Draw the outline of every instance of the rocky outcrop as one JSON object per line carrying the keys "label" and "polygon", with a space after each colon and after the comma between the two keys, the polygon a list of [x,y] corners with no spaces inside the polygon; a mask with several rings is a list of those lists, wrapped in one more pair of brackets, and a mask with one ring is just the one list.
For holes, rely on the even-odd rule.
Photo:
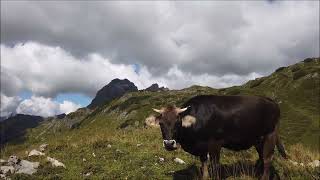
{"label": "rocky outcrop", "polygon": [[127,79],[122,80],[118,79],[115,79],[98,91],[95,97],[92,101],[87,107],[90,109],[93,109],[99,106],[109,102],[116,98],[118,98],[125,94],[125,93],[130,92],[138,91],[138,88],[131,82]]}
{"label": "rocky outcrop", "polygon": [[17,156],[12,155],[9,158],[6,165],[0,167],[0,173],[2,178],[6,179],[6,176],[10,174],[19,173],[27,174],[31,175],[34,174],[39,166],[39,162],[33,162],[19,159]]}
{"label": "rocky outcrop", "polygon": [[170,89],[163,87],[158,87],[160,86],[156,83],[154,84],[153,84],[149,87],[145,89],[145,91],[156,92],[163,91],[167,91]]}

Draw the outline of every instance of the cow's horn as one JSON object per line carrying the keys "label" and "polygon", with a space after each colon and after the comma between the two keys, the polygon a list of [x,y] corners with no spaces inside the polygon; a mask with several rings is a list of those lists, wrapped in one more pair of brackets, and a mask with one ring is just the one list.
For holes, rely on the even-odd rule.
{"label": "cow's horn", "polygon": [[153,110],[154,111],[159,113],[163,113],[163,109],[160,110],[152,108]]}
{"label": "cow's horn", "polygon": [[177,110],[176,110],[178,114],[183,112],[187,110],[190,106],[187,106],[187,107],[180,109],[181,108],[177,108]]}

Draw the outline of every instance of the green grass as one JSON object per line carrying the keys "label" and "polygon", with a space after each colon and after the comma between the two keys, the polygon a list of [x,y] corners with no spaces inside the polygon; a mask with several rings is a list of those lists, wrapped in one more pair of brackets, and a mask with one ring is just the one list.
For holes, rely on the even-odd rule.
{"label": "green grass", "polygon": [[[12,142],[6,145],[1,151],[1,158],[6,158],[14,153],[24,159],[28,159],[25,152],[37,147],[44,142],[49,144],[46,154],[61,161],[66,165],[67,169],[51,167],[44,158],[30,159],[41,162],[41,167],[35,176],[13,175],[12,179],[123,179],[188,179],[186,178],[197,179],[199,172],[199,160],[180,149],[174,152],[168,152],[163,149],[160,129],[144,128],[144,120],[153,113],[151,108],[159,108],[168,104],[174,104],[180,106],[191,97],[203,94],[236,95],[260,95],[269,97],[280,103],[281,115],[280,135],[292,160],[305,163],[320,158],[318,149],[320,132],[319,127],[319,119],[320,63],[319,59],[304,63],[300,63],[281,69],[266,77],[250,81],[244,85],[221,89],[213,89],[208,87],[194,86],[185,89],[160,92],[135,92],[129,93],[91,112],[75,112],[67,117],[73,121],[78,122],[74,129],[69,129],[67,120],[53,120],[42,123],[39,127],[29,130],[23,143],[19,142]],[[223,171],[229,179],[257,179],[252,168],[258,156],[254,149],[237,153],[223,149],[221,159]],[[275,159],[273,164],[276,172],[282,179],[318,179],[319,169],[313,169],[305,167],[295,166],[281,158],[276,151]],[[173,157],[179,157],[187,163],[183,165],[173,163]],[[301,70],[305,73],[298,78],[295,74]],[[163,163],[159,162],[159,157],[166,159]],[[87,177],[83,175],[90,172],[93,174]],[[139,148],[136,144],[142,144]],[[108,148],[109,143],[112,147]],[[92,153],[96,154],[94,158]]]}

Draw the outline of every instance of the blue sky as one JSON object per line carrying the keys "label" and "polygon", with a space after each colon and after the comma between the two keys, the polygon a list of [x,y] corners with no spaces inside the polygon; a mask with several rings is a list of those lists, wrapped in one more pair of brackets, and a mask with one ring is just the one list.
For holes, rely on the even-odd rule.
{"label": "blue sky", "polygon": [[[70,101],[81,105],[81,107],[85,107],[85,106],[89,105],[92,100],[92,98],[83,94],[79,93],[59,93],[53,100],[59,103],[63,103],[63,101]],[[19,96],[22,100],[29,99],[31,98],[32,94],[30,91],[22,91],[19,95]]]}

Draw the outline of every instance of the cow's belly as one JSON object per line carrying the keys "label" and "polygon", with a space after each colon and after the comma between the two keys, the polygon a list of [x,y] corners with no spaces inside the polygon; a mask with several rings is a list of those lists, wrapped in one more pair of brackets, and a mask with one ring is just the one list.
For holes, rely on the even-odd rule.
{"label": "cow's belly", "polygon": [[245,150],[246,150],[255,145],[259,143],[262,140],[259,138],[245,138],[241,139],[225,139],[223,144],[222,147],[232,150],[236,151]]}
{"label": "cow's belly", "polygon": [[200,142],[195,142],[191,144],[180,144],[183,150],[195,156],[199,156],[204,155],[208,153],[208,142],[204,141]]}

